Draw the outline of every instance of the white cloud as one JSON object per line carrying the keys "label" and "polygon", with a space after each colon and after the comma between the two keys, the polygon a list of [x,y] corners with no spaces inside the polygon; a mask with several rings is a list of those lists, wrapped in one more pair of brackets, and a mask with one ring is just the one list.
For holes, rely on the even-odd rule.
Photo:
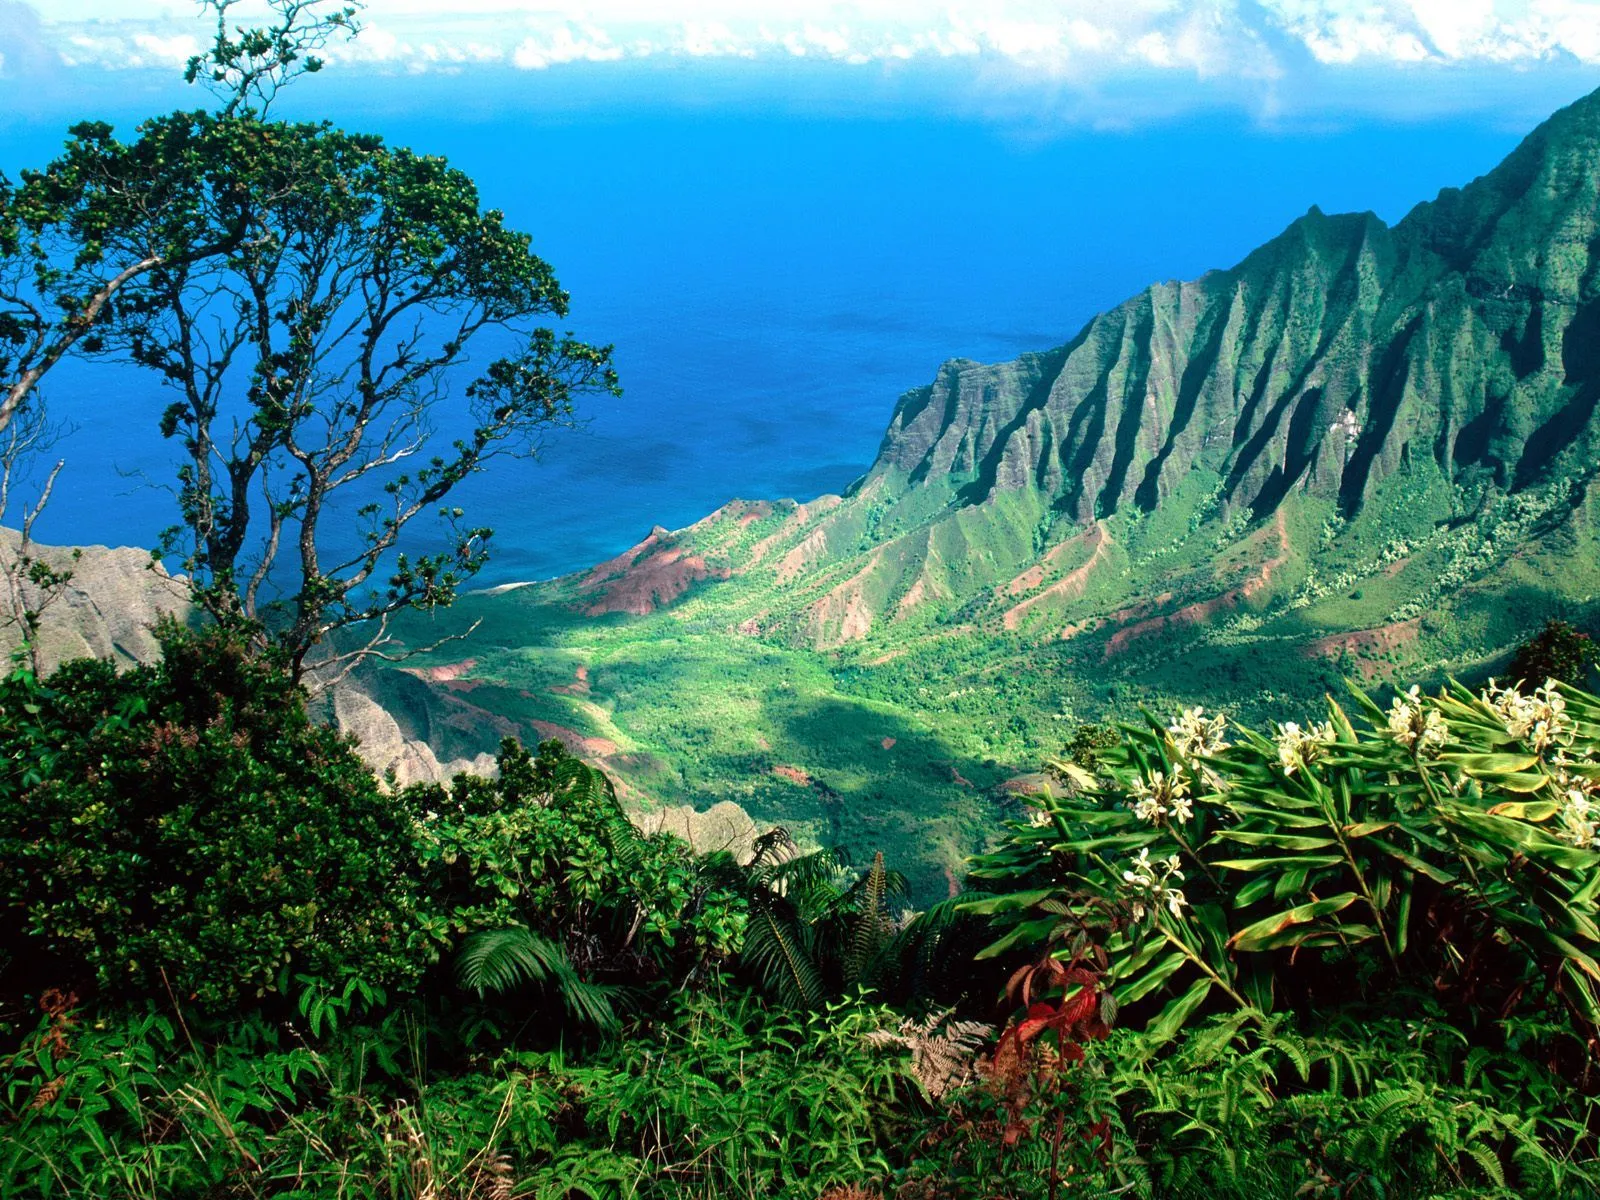
{"label": "white cloud", "polygon": [[[1297,42],[1320,63],[1517,62],[1560,56],[1600,64],[1600,0],[1123,0],[954,0],[938,9],[913,0],[686,0],[666,8],[655,0],[464,0],[444,11],[432,0],[372,0],[365,13],[368,31],[353,48],[332,47],[328,57],[371,63],[454,63],[506,59],[532,67],[662,56],[749,58],[773,54],[862,63],[920,58],[983,57],[1035,67],[1097,71],[1147,67],[1215,72],[1259,69],[1268,39]],[[45,26],[63,45],[89,38],[107,49],[106,66],[152,64],[194,40],[195,23],[176,15],[168,0],[53,0]],[[245,20],[257,14],[243,4],[234,12]]]}
{"label": "white cloud", "polygon": [[613,44],[606,32],[590,27],[577,28],[562,24],[552,32],[541,37],[532,36],[524,38],[511,52],[511,63],[520,69],[539,70],[555,65],[582,61],[589,62],[617,61],[625,56],[624,48]]}
{"label": "white cloud", "polygon": [[[1600,0],[945,0],[937,6],[918,0],[582,0],[456,0],[447,8],[433,0],[368,0],[360,39],[328,48],[325,57],[354,71],[456,72],[468,65],[499,63],[534,72],[644,60],[843,64],[902,77],[918,64],[960,66],[990,92],[1098,97],[1117,85],[1184,87],[1202,104],[1208,95],[1249,96],[1258,111],[1272,111],[1280,91],[1294,91],[1298,76],[1321,81],[1381,69],[1399,80],[1418,67],[1448,65],[1500,72],[1543,63],[1600,66]],[[173,0],[52,0],[38,4],[37,41],[67,65],[107,69],[172,67],[192,54],[205,29]],[[233,14],[247,20],[263,11],[263,0],[243,0]],[[16,6],[19,0],[0,0],[0,14]]]}

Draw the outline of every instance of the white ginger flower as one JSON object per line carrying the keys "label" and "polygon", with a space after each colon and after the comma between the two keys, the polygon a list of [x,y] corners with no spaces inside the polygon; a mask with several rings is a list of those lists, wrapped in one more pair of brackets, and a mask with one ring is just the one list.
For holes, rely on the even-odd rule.
{"label": "white ginger flower", "polygon": [[1418,741],[1420,749],[1437,751],[1445,745],[1449,737],[1448,727],[1442,715],[1437,710],[1429,708],[1424,714],[1423,725]]}
{"label": "white ginger flower", "polygon": [[1561,804],[1558,814],[1559,829],[1557,835],[1581,848],[1600,848],[1600,805],[1596,801],[1596,793],[1600,793],[1600,781],[1574,775],[1561,768],[1557,773],[1556,786]]}
{"label": "white ginger flower", "polygon": [[1325,752],[1325,748],[1335,741],[1335,733],[1330,720],[1303,729],[1295,722],[1288,722],[1280,725],[1277,742],[1278,760],[1286,775],[1291,775],[1308,765]]}
{"label": "white ginger flower", "polygon": [[1411,746],[1416,741],[1417,735],[1415,727],[1420,699],[1418,686],[1413,685],[1403,698],[1398,696],[1392,701],[1387,722],[1388,731],[1398,741],[1407,746]]}
{"label": "white ginger flower", "polygon": [[1511,736],[1527,742],[1538,753],[1570,743],[1574,732],[1571,720],[1566,715],[1566,700],[1556,688],[1556,680],[1548,679],[1530,695],[1510,687],[1499,687],[1492,678],[1481,698],[1497,712]]}
{"label": "white ginger flower", "polygon": [[1151,862],[1148,846],[1140,850],[1129,869],[1125,869],[1122,874],[1126,888],[1133,896],[1131,907],[1135,920],[1141,920],[1155,912],[1164,904],[1174,917],[1181,916],[1188,903],[1181,890],[1170,885],[1173,880],[1182,881],[1184,877],[1179,856],[1174,854],[1159,862]]}
{"label": "white ginger flower", "polygon": [[1050,825],[1052,820],[1051,815],[1045,810],[1036,808],[1030,812],[1028,820],[1030,826],[1036,828],[1041,828]]}
{"label": "white ginger flower", "polygon": [[1413,685],[1405,694],[1394,699],[1387,717],[1387,731],[1395,740],[1419,753],[1426,751],[1436,751],[1448,741],[1448,727],[1441,714],[1435,709],[1428,707],[1418,685]]}
{"label": "white ginger flower", "polygon": [[1133,811],[1139,819],[1153,824],[1170,815],[1181,823],[1186,822],[1192,817],[1192,803],[1188,798],[1188,783],[1176,773],[1170,776],[1162,771],[1155,771],[1147,778],[1138,778],[1131,783],[1130,791],[1134,799]]}
{"label": "white ginger flower", "polygon": [[1123,880],[1130,884],[1138,884],[1147,879],[1153,879],[1153,867],[1150,861],[1150,854],[1148,846],[1140,850],[1133,861],[1133,866],[1123,872]]}
{"label": "white ginger flower", "polygon": [[1167,727],[1168,739],[1181,757],[1190,758],[1213,755],[1227,748],[1229,744],[1223,737],[1228,718],[1222,713],[1207,718],[1203,707],[1197,706],[1186,710]]}

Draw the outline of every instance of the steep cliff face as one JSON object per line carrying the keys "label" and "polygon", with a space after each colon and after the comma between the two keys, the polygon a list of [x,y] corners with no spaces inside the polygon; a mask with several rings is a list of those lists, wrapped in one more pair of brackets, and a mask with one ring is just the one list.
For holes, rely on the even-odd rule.
{"label": "steep cliff face", "polygon": [[[1491,174],[1419,206],[1392,229],[1371,213],[1329,217],[1315,208],[1237,265],[1190,282],[1157,284],[1092,321],[1065,346],[995,365],[955,359],[897,403],[874,465],[844,496],[797,507],[734,505],[678,535],[657,531],[632,554],[643,564],[693,563],[670,593],[637,582],[658,603],[735,574],[757,584],[726,594],[754,598],[739,628],[824,650],[893,636],[919,623],[1068,638],[1103,632],[1112,653],[1139,639],[1115,630],[1205,626],[1219,616],[1318,599],[1330,576],[1353,582],[1389,566],[1383,554],[1432,548],[1461,568],[1441,547],[1464,522],[1503,542],[1533,504],[1545,525],[1577,510],[1600,443],[1600,92],[1550,118]],[[1393,588],[1389,615],[1403,621],[1437,589],[1419,568]],[[624,556],[606,587],[627,593],[632,559]]]}
{"label": "steep cliff face", "polygon": [[1445,477],[1472,490],[1524,488],[1593,456],[1600,314],[1596,259],[1600,178],[1600,96],[1593,96],[1552,117],[1492,174],[1419,207],[1391,230],[1372,214],[1329,217],[1315,209],[1231,270],[1213,272],[1194,282],[1156,285],[1093,321],[1065,347],[993,367],[955,360],[899,403],[872,472],[903,472],[909,486],[951,479],[961,503],[978,504],[999,492],[1038,488],[1066,516],[1081,523],[1132,508],[1150,512],[1197,466],[1222,478],[1222,507],[1270,514],[1294,488],[1335,500],[1346,518],[1359,511],[1374,487],[1415,456],[1431,457]]}
{"label": "steep cliff face", "polygon": [[[123,667],[153,659],[159,651],[151,630],[163,614],[185,619],[190,609],[186,584],[153,565],[148,550],[125,547],[90,546],[73,549],[33,546],[30,553],[70,579],[51,599],[24,582],[26,605],[40,608],[38,637],[39,665],[47,671],[70,659],[86,657],[110,658]],[[18,645],[20,631],[6,613],[0,626],[0,653],[8,653]],[[19,538],[17,531],[0,528],[0,561],[14,561]]]}
{"label": "steep cliff face", "polygon": [[[70,548],[34,546],[30,552],[70,578],[52,599],[42,605],[37,640],[39,669],[48,673],[64,662],[80,658],[111,659],[120,669],[155,660],[161,652],[152,630],[164,615],[188,621],[193,613],[185,580],[169,575],[143,548],[95,546]],[[362,756],[379,772],[393,771],[399,784],[447,779],[462,771],[486,774],[494,769],[493,751],[500,731],[493,726],[473,727],[471,738],[443,736],[428,724],[429,707],[423,686],[414,682],[411,695],[400,694],[410,677],[391,673],[353,681],[318,702],[318,712],[358,739]],[[8,653],[19,644],[19,628],[9,621],[0,625],[0,653]],[[0,528],[0,556],[15,556],[18,539],[16,531]],[[42,594],[31,588],[27,603],[41,606]]]}

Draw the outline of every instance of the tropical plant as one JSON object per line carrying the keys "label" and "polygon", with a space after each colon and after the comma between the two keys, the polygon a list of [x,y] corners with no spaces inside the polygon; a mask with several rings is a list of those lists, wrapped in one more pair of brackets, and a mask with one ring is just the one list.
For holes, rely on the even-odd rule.
{"label": "tropical plant", "polygon": [[620,1025],[605,988],[583,981],[571,965],[563,946],[518,925],[506,929],[478,931],[463,943],[457,962],[458,977],[462,987],[480,992],[510,992],[529,984],[553,988],[575,1020],[605,1032],[614,1032]]}
{"label": "tropical plant", "polygon": [[1596,650],[1591,638],[1564,621],[1552,619],[1536,634],[1518,647],[1508,668],[1510,678],[1534,686],[1552,678],[1561,682],[1581,687],[1587,683],[1590,669],[1596,660]]}
{"label": "tropical plant", "polygon": [[164,660],[119,674],[110,662],[79,661],[42,682],[20,667],[0,682],[0,861],[0,945],[13,964],[0,991],[36,995],[45,987],[138,996],[172,995],[207,1010],[290,991],[299,973],[378,985],[416,980],[442,945],[425,927],[411,869],[412,823],[403,803],[386,793],[344,736],[307,718],[303,693],[269,663],[255,659],[224,629],[192,634],[169,620],[156,628]]}
{"label": "tropical plant", "polygon": [[610,780],[551,740],[531,754],[512,740],[503,744],[494,779],[462,775],[449,784],[413,786],[405,796],[416,817],[416,875],[441,916],[443,936],[468,935],[457,963],[459,981],[470,990],[499,992],[531,984],[563,1003],[580,1022],[603,1029],[615,1028],[612,1006],[630,990],[713,970],[737,951],[745,924],[745,897],[707,870],[685,843],[666,834],[644,835],[626,818]]}
{"label": "tropical plant", "polygon": [[1490,1015],[1560,1006],[1584,1033],[1599,1024],[1596,906],[1600,874],[1591,798],[1600,792],[1600,700],[1559,684],[1524,692],[1492,686],[1478,696],[1457,685],[1432,698],[1413,688],[1383,709],[1358,691],[1363,728],[1331,701],[1327,720],[1304,728],[1286,721],[1270,737],[1239,729],[1230,745],[1221,722],[1193,709],[1174,722],[1125,728],[1123,747],[1094,787],[1071,797],[1040,797],[1038,823],[1017,829],[1007,845],[972,872],[1008,890],[971,908],[995,916],[1006,933],[989,953],[1082,933],[1106,949],[1112,990],[1121,1006],[1161,997],[1152,1030],[1172,1034],[1208,1001],[1263,1010],[1426,978],[1474,1012]]}
{"label": "tropical plant", "polygon": [[942,903],[920,913],[904,910],[897,915],[889,905],[906,894],[904,877],[887,867],[880,851],[865,870],[851,870],[843,850],[826,848],[800,854],[785,830],[775,829],[757,840],[752,859],[734,874],[743,880],[749,913],[741,958],[742,967],[767,991],[788,1006],[815,1010],[861,986],[881,998],[913,1009],[959,999],[966,960],[976,945],[977,928],[951,903]]}

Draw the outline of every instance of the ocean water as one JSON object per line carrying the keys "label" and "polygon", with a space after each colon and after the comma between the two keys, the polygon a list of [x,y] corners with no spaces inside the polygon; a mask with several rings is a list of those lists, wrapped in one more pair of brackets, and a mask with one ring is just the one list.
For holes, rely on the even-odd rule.
{"label": "ocean water", "polygon": [[[734,497],[809,497],[843,488],[870,463],[897,395],[928,381],[945,358],[1001,359],[1064,342],[1093,314],[1151,283],[1230,265],[1315,203],[1328,212],[1370,208],[1391,222],[1444,186],[1464,183],[1494,166],[1524,132],[1474,120],[1272,133],[1228,114],[1130,131],[1079,132],[1042,138],[943,116],[664,111],[415,113],[393,104],[328,114],[422,151],[444,154],[478,180],[485,200],[530,234],[573,298],[569,328],[592,340],[612,343],[626,394],[587,405],[582,428],[553,435],[538,462],[502,462],[458,493],[472,520],[495,528],[495,555],[481,583],[548,577],[594,563],[641,539],[653,525],[683,526]],[[51,542],[147,544],[174,518],[171,454],[156,432],[162,392],[130,367],[63,367],[49,382],[52,413],[75,427],[57,446],[67,465],[36,535]],[[61,136],[44,120],[0,127],[0,168],[41,162]]]}

